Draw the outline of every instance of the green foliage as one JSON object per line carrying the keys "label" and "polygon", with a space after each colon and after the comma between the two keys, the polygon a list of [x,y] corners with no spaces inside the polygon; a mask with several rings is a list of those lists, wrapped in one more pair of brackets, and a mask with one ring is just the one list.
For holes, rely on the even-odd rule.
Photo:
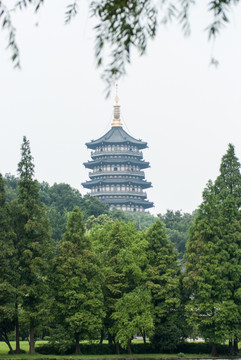
{"label": "green foliage", "polygon": [[134,223],[137,230],[141,231],[145,230],[151,226],[155,221],[156,219],[154,216],[147,213],[135,212],[129,212],[120,210],[114,208],[114,209],[110,210],[108,213],[99,215],[97,218],[93,215],[87,219],[86,225],[89,229],[96,224],[103,224],[108,221],[112,221],[117,220],[121,222],[123,221],[126,223],[130,222]]}
{"label": "green foliage", "polygon": [[133,222],[136,224],[136,228],[140,231],[143,231],[147,229],[152,225],[153,225],[156,220],[156,217],[152,215],[147,213],[135,212],[125,212],[126,218],[125,222]]}
{"label": "green foliage", "polygon": [[11,353],[12,350],[8,335],[14,329],[15,323],[15,316],[16,286],[17,277],[15,272],[17,265],[16,252],[14,246],[15,235],[12,228],[9,207],[6,201],[6,196],[3,178],[1,174],[0,175],[0,247],[1,251],[0,252],[0,336],[8,345]]}
{"label": "green foliage", "polygon": [[235,339],[240,338],[241,334],[240,329],[241,318],[240,305],[241,261],[240,263],[241,233],[240,192],[241,180],[240,165],[235,155],[233,146],[230,144],[228,150],[222,159],[220,170],[220,174],[214,184],[210,181],[203,193],[203,201],[199,209],[193,225],[191,228],[190,235],[187,246],[186,259],[186,272],[185,285],[189,293],[189,301],[186,307],[188,314],[188,322],[198,325],[199,333],[206,339],[208,339],[214,343],[223,341],[226,339]]}
{"label": "green foliage", "polygon": [[[68,212],[72,211],[75,206],[78,206],[82,211],[84,216],[84,220],[86,220],[91,216],[97,217],[100,215],[108,212],[109,207],[105,204],[101,202],[97,199],[88,195],[83,197],[78,190],[71,187],[70,185],[62,183],[50,186],[45,182],[41,184],[40,192],[42,201],[47,207],[47,213],[50,220],[51,230],[53,239],[57,243],[61,238],[66,229],[67,220]],[[88,226],[91,226],[89,221]]]}
{"label": "green foliage", "polygon": [[151,290],[153,309],[154,323],[155,327],[153,336],[151,337],[151,341],[156,348],[158,346],[170,350],[175,348],[182,337],[182,321],[180,320],[182,315],[181,310],[180,275],[180,268],[177,259],[177,254],[171,242],[168,240],[164,224],[158,219],[146,232],[145,237],[148,242],[147,253],[148,261],[147,272],[147,287]]}
{"label": "green foliage", "polygon": [[91,245],[89,240],[85,233],[82,216],[79,208],[75,207],[69,216],[66,231],[58,247],[58,253],[54,261],[53,281],[53,286],[55,295],[54,310],[57,326],[55,330],[55,337],[59,336],[73,342],[75,341],[76,347],[75,352],[80,353],[79,341],[87,338],[92,339],[96,337],[101,328],[104,315],[103,306],[103,298],[101,288],[101,276],[96,256],[91,249]]}
{"label": "green foliage", "polygon": [[124,294],[123,297],[118,300],[115,307],[115,311],[112,313],[111,318],[115,321],[114,330],[115,335],[115,339],[120,342],[121,346],[126,349],[128,344],[132,338],[134,334],[140,333],[145,336],[146,333],[151,334],[154,327],[153,321],[152,310],[151,295],[150,291],[143,286],[138,286],[132,291]]}
{"label": "green foliage", "polygon": [[9,202],[15,199],[16,199],[17,195],[17,188],[18,178],[17,178],[9,173],[4,175],[4,180],[6,191],[6,195],[8,203]]}
{"label": "green foliage", "polygon": [[[147,262],[145,251],[147,243],[141,237],[141,233],[137,231],[133,223],[121,223],[117,220],[114,224],[109,221],[102,225],[97,225],[92,228],[90,232],[90,238],[95,250],[99,257],[102,271],[104,276],[103,289],[106,317],[104,321],[105,328],[109,334],[116,342],[120,341],[123,346],[126,347],[127,342],[130,341],[135,329],[140,326],[139,331],[150,330],[152,325],[148,292],[142,288],[144,281],[144,274],[143,270]],[[147,310],[140,313],[136,307],[136,305],[141,303],[141,296],[143,296],[142,300],[145,300]],[[122,318],[125,312],[125,325],[123,329]],[[143,295],[141,295],[142,291],[139,289],[143,289]]]}
{"label": "green foliage", "polygon": [[178,210],[178,211],[167,210],[167,211],[164,215],[158,214],[158,216],[164,223],[166,227],[168,237],[175,246],[179,253],[181,258],[182,258],[185,251],[185,246],[189,235],[188,231],[193,222],[195,215],[195,211],[193,214],[183,213],[182,212]]}
{"label": "green foliage", "polygon": [[115,221],[106,214],[102,214],[97,217],[96,217],[93,215],[89,216],[85,224],[87,229],[90,229],[96,225],[106,225],[104,224],[109,223],[113,224],[114,222]]}
{"label": "green foliage", "polygon": [[52,207],[57,210],[61,214],[67,211],[68,212],[72,211],[75,206],[81,207],[83,203],[82,196],[78,190],[71,187],[70,185],[63,183],[57,184],[55,182],[53,186],[49,186],[47,182],[42,182],[40,186],[41,201],[48,207]]}
{"label": "green foliage", "polygon": [[[203,342],[184,342],[178,345],[174,353],[176,353],[179,357],[179,353],[190,354],[210,354],[211,344]],[[81,344],[82,353],[85,355],[111,355],[115,354],[115,344],[101,344],[92,343],[88,344]],[[70,345],[68,349],[67,348],[65,352],[61,352],[60,349],[59,344],[54,344],[49,343],[38,346],[36,349],[40,354],[44,354],[48,355],[53,354],[57,355],[72,354],[74,353],[74,345]],[[158,349],[153,347],[151,343],[132,343],[132,350],[133,354],[158,354]],[[229,355],[229,349],[227,345],[217,345],[217,353],[220,355]],[[126,354],[126,349],[120,349],[121,354]],[[170,351],[164,350],[164,353],[170,353]]]}
{"label": "green foliage", "polygon": [[97,198],[90,195],[85,195],[84,197],[84,201],[82,206],[81,209],[82,210],[84,215],[84,219],[86,219],[90,216],[93,215],[96,217],[97,217],[102,214],[108,214],[109,210],[109,206],[98,199]]}
{"label": "green foliage", "polygon": [[30,330],[30,352],[34,353],[34,328],[47,317],[48,283],[47,278],[49,266],[49,261],[51,256],[52,250],[49,229],[49,222],[46,215],[44,207],[40,200],[38,182],[33,180],[34,170],[34,166],[29,144],[29,142],[24,136],[21,151],[21,160],[18,166],[19,177],[18,188],[18,198],[13,202],[12,209],[14,221],[14,228],[16,235],[15,245],[19,262],[18,273],[19,279],[18,290],[19,298],[21,298],[21,310],[23,321],[29,324]]}
{"label": "green foliage", "polygon": [[[68,213],[77,205],[82,211],[84,216],[84,221],[91,217],[88,223],[87,229],[95,223],[94,219],[103,214],[108,214],[109,210],[108,206],[97,199],[88,195],[83,197],[78,190],[71,187],[70,185],[62,183],[59,184],[55,183],[52,187],[46,182],[42,182],[40,185],[38,182],[39,188],[40,200],[46,206],[46,210],[50,223],[52,237],[55,243],[56,243],[60,240],[66,229]],[[17,187],[19,179],[10,174],[6,174],[4,179],[5,181],[8,202],[17,198]]]}

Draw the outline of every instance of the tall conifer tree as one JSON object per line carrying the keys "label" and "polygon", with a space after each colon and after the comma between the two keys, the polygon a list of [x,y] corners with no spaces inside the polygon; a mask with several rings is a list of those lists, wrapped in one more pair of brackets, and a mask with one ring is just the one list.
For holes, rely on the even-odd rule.
{"label": "tall conifer tree", "polygon": [[158,349],[173,350],[180,340],[182,335],[180,313],[181,294],[180,293],[180,267],[178,264],[177,253],[172,243],[168,240],[164,224],[163,224],[159,218],[147,231],[145,237],[148,242],[147,251],[148,262],[147,273],[147,287],[151,290],[154,313],[154,333],[151,339],[152,342]]}
{"label": "tall conifer tree", "polygon": [[33,179],[34,173],[34,168],[33,159],[30,149],[29,141],[24,136],[21,151],[21,160],[18,165],[19,180],[18,185],[18,196],[15,205],[15,218],[16,246],[19,262],[19,294],[21,298],[21,307],[24,319],[29,325],[29,351],[32,355],[35,351],[34,335],[35,327],[41,323],[46,315],[46,308],[48,283],[47,279],[48,271],[48,265],[52,250],[49,229],[49,222],[46,215],[44,207],[40,200],[39,193],[39,187],[36,180]]}
{"label": "tall conifer tree", "polygon": [[194,224],[191,228],[186,253],[186,274],[185,283],[188,290],[190,299],[187,308],[189,322],[197,324],[199,331],[199,335],[212,342],[212,355],[216,354],[216,343],[230,339],[237,341],[241,336],[240,326],[241,322],[241,230],[241,215],[240,211],[241,199],[241,183],[240,164],[234,152],[234,147],[230,143],[227,153],[223,156],[220,168],[220,173],[213,185],[210,180],[203,194],[203,201],[198,211]]}
{"label": "tall conifer tree", "polygon": [[55,259],[54,264],[53,286],[55,291],[55,312],[57,324],[61,335],[75,343],[75,353],[81,354],[80,344],[80,340],[87,339],[92,339],[96,337],[100,331],[102,326],[102,320],[104,316],[103,305],[103,297],[101,287],[101,276],[96,256],[92,250],[90,242],[85,232],[82,215],[79,208],[75,207],[69,216],[66,232],[59,244],[58,253]]}
{"label": "tall conifer tree", "polygon": [[16,266],[17,262],[15,249],[14,246],[14,240],[15,236],[11,224],[10,214],[8,205],[6,202],[6,197],[3,178],[0,173],[0,250],[0,319],[0,336],[7,344],[11,353],[14,353],[8,337],[9,332],[13,330],[15,325],[15,311],[16,289],[16,281],[18,277],[16,273]]}

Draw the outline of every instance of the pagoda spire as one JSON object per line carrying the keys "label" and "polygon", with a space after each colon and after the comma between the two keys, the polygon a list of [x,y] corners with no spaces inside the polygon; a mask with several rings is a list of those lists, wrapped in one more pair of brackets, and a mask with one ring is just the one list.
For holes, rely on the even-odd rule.
{"label": "pagoda spire", "polygon": [[112,123],[112,127],[122,127],[122,124],[120,118],[120,109],[118,93],[118,84],[116,84],[116,94],[115,98],[114,113],[114,118]]}

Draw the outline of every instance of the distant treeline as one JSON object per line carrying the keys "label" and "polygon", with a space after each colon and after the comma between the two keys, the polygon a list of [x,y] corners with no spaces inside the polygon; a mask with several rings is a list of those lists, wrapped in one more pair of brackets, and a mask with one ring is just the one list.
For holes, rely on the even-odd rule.
{"label": "distant treeline", "polygon": [[[110,210],[108,205],[89,195],[82,196],[79,190],[72,188],[69,184],[62,183],[51,186],[46,182],[38,183],[39,187],[40,200],[44,203],[51,228],[51,235],[56,243],[60,241],[66,229],[68,213],[72,211],[75,206],[78,206],[81,210],[86,228],[90,229],[96,224],[102,224],[109,219],[117,219],[126,222],[134,222],[137,229],[141,231],[145,230],[153,224],[158,217],[163,221],[166,227],[168,237],[173,243],[182,258],[185,250],[185,246],[188,236],[188,230],[192,224],[195,216],[195,212],[191,214],[180,211],[167,210],[166,214],[154,216],[148,213],[130,212],[126,212],[116,209]],[[7,201],[9,202],[17,198],[18,188],[18,178],[10,174],[6,174],[4,178]]]}

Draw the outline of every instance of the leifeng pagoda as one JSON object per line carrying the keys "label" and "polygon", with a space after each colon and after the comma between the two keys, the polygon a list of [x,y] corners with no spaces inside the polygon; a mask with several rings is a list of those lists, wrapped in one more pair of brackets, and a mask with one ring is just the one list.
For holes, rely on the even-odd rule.
{"label": "leifeng pagoda", "polygon": [[116,95],[114,109],[114,118],[111,129],[103,136],[96,140],[86,143],[87,148],[92,150],[91,155],[92,160],[84,163],[85,167],[92,170],[89,174],[90,180],[82,183],[83,187],[90,189],[90,195],[97,197],[101,201],[110,205],[110,208],[115,208],[127,211],[143,212],[147,209],[153,207],[153,202],[148,202],[146,192],[142,190],[152,187],[151,182],[146,182],[143,169],[150,167],[149,162],[143,161],[143,155],[141,150],[147,148],[147,143],[136,139],[128,134],[123,128],[120,118],[120,108],[118,95]]}

